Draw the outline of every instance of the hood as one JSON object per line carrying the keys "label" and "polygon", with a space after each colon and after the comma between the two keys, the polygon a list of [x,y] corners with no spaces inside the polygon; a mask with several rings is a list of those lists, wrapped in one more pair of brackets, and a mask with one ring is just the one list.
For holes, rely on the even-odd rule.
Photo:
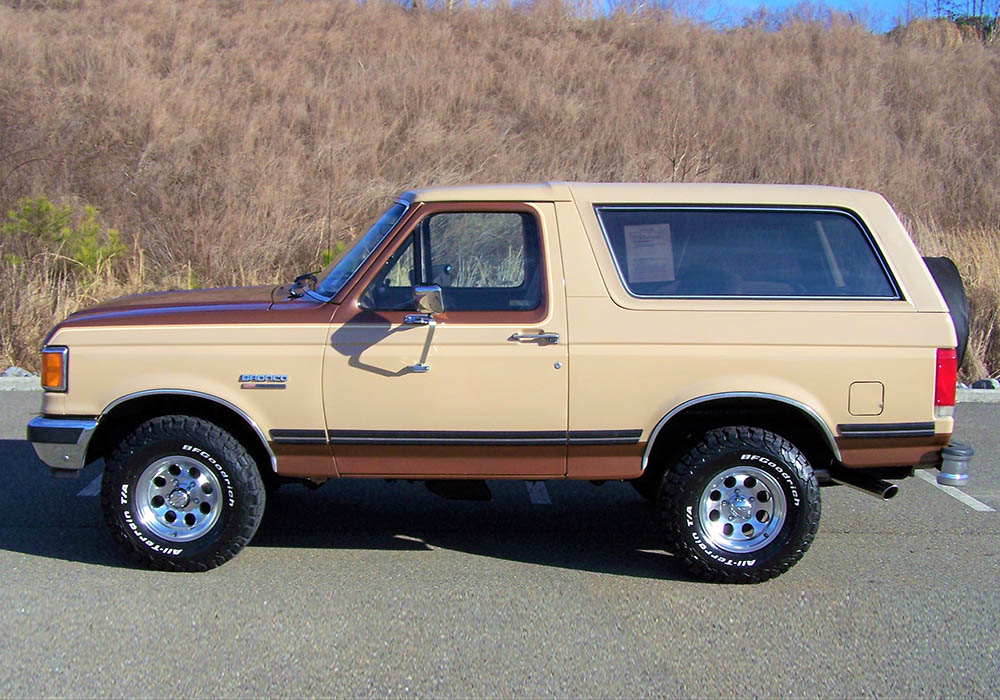
{"label": "hood", "polygon": [[307,298],[287,299],[287,287],[260,286],[160,292],[132,295],[110,300],[73,313],[56,328],[91,326],[222,324],[230,323],[327,322],[335,307]]}
{"label": "hood", "polygon": [[130,295],[109,300],[76,312],[69,317],[99,313],[103,314],[123,311],[177,309],[188,309],[204,307],[233,306],[258,306],[262,303],[266,306],[270,305],[273,286],[261,286],[167,291]]}

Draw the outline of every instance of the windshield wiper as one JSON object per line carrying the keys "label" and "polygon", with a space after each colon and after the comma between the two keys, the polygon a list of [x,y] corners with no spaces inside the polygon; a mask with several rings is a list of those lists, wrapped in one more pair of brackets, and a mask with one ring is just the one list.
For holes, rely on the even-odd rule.
{"label": "windshield wiper", "polygon": [[294,279],[293,283],[289,289],[288,298],[299,298],[303,297],[308,283],[308,288],[314,290],[318,282],[316,275],[317,271],[301,274]]}

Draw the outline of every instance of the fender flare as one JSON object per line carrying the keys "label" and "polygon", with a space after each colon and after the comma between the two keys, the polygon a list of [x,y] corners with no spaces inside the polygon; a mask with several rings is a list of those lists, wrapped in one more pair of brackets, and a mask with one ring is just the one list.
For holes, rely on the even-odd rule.
{"label": "fender flare", "polygon": [[213,395],[202,392],[184,389],[153,389],[131,393],[114,400],[104,408],[101,414],[101,419],[118,406],[129,401],[150,396],[181,396],[206,400],[213,402],[233,412],[247,424],[258,437],[271,462],[272,470],[277,474],[277,462],[276,457],[271,449],[263,432],[254,420],[244,411],[229,401]]}
{"label": "fender flare", "polygon": [[646,445],[642,459],[641,470],[645,473],[650,455],[657,438],[662,428],[668,424],[670,420],[685,410],[696,405],[717,400],[746,398],[768,400],[783,403],[799,410],[815,424],[824,436],[828,445],[838,462],[842,460],[842,456],[832,431],[815,410],[800,402],[783,396],[759,392],[725,392],[697,397],[681,403],[661,418],[652,431]]}

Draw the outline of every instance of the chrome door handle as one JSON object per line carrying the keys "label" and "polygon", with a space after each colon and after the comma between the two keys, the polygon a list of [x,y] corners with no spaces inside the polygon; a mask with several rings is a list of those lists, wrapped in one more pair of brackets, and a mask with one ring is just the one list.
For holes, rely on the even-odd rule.
{"label": "chrome door handle", "polygon": [[560,337],[558,333],[543,333],[531,334],[514,333],[509,339],[516,342],[524,340],[537,341],[543,344],[558,344]]}

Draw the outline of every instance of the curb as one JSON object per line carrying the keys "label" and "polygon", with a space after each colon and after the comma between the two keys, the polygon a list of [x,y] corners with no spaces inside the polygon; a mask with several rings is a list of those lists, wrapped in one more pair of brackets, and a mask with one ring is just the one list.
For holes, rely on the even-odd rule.
{"label": "curb", "polygon": [[1000,403],[1000,390],[988,389],[972,389],[958,387],[956,394],[956,399],[958,403]]}
{"label": "curb", "polygon": [[40,377],[34,376],[28,377],[0,377],[0,392],[9,391],[41,391]]}
{"label": "curb", "polygon": [[[957,403],[1000,403],[1000,390],[984,389],[973,389],[958,387],[956,394]],[[0,377],[0,392],[9,391],[41,391],[40,377],[34,376],[30,377]]]}

